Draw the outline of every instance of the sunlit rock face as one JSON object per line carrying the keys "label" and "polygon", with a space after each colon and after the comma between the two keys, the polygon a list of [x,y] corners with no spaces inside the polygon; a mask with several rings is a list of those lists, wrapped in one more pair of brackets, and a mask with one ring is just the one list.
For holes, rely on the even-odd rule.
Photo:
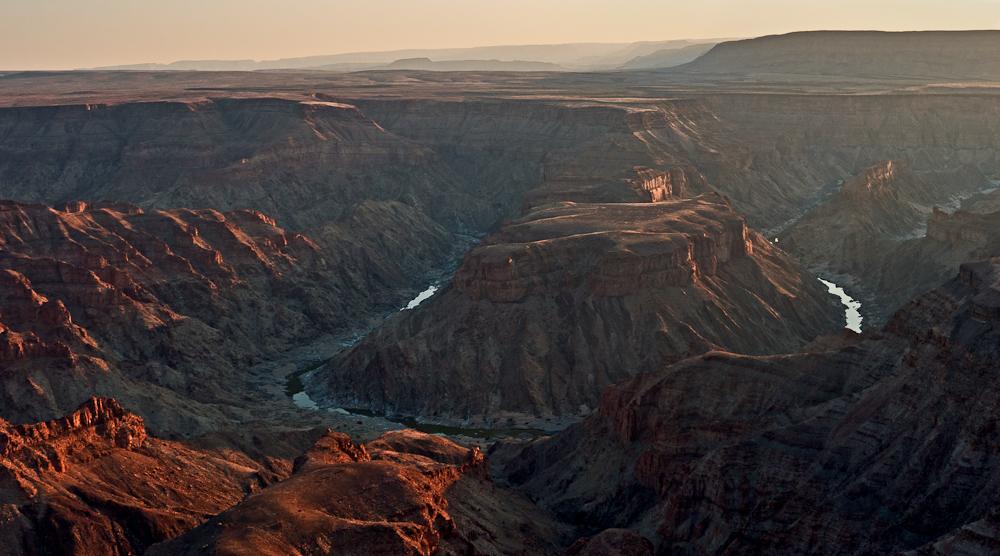
{"label": "sunlit rock face", "polygon": [[390,413],[413,414],[444,420],[487,422],[507,413],[539,417],[580,414],[596,407],[604,387],[662,364],[718,346],[748,354],[793,352],[816,336],[842,327],[843,315],[821,285],[795,262],[751,230],[723,197],[713,193],[692,199],[649,203],[556,203],[540,207],[510,223],[467,254],[451,288],[419,308],[393,318],[314,376],[308,388],[311,397],[337,404],[359,404]]}
{"label": "sunlit rock face", "polygon": [[89,399],[74,412],[53,421],[16,426],[0,420],[0,501],[4,508],[4,525],[0,530],[5,555],[18,556],[36,554],[64,554],[76,556],[141,553],[152,544],[188,531],[209,517],[238,502],[249,492],[253,492],[291,474],[291,462],[274,458],[253,459],[236,450],[200,450],[183,443],[165,441],[148,437],[141,418],[122,409],[114,399]]}
{"label": "sunlit rock face", "polygon": [[715,351],[623,382],[605,390],[598,414],[552,437],[525,446],[507,442],[493,448],[494,477],[518,485],[542,506],[569,520],[589,518],[595,527],[628,527],[645,534],[661,551],[700,554],[890,554],[912,550],[919,554],[990,553],[997,542],[995,517],[1000,500],[996,487],[997,412],[1000,396],[996,289],[1000,259],[964,264],[957,278],[903,306],[884,328],[820,338],[797,355],[750,357]]}
{"label": "sunlit rock face", "polygon": [[558,547],[564,545],[570,528],[558,524],[517,495],[492,486],[488,459],[476,448],[469,450],[442,438],[407,430],[387,433],[367,445],[357,445],[346,435],[329,432],[296,461],[293,476],[278,484],[251,495],[189,533],[150,548],[147,555],[175,555],[200,554],[207,550],[232,555],[336,553],[420,556],[527,552],[534,554],[558,554]]}

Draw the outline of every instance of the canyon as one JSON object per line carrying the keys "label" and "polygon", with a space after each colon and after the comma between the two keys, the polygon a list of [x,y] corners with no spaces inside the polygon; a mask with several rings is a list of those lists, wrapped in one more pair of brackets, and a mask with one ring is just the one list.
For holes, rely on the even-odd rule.
{"label": "canyon", "polygon": [[[991,57],[955,57],[992,47],[996,32],[953,34],[805,33],[697,46],[694,62],[674,68],[603,72],[270,71],[252,72],[0,72],[0,537],[13,554],[727,554],[987,554],[996,550],[996,395],[1000,193],[1000,113]],[[862,326],[849,330],[832,282],[861,303]],[[647,45],[631,57],[682,55]],[[875,48],[887,51],[877,60],[856,55]],[[440,434],[403,430],[402,420]]]}
{"label": "canyon", "polygon": [[[778,236],[778,246],[799,257],[807,266],[821,267],[830,274],[850,276],[866,287],[868,321],[883,324],[901,304],[949,279],[959,264],[976,256],[971,254],[988,243],[988,216],[959,211],[952,217],[939,208],[958,198],[996,188],[975,166],[964,165],[953,170],[915,172],[902,160],[884,160],[843,183],[839,191],[826,203],[810,211]],[[918,273],[912,272],[915,266],[922,270]]]}
{"label": "canyon", "polygon": [[366,407],[380,413],[432,418],[437,422],[484,426],[510,419],[520,422],[584,413],[598,406],[603,388],[638,373],[653,371],[666,360],[685,358],[716,347],[752,354],[793,352],[819,334],[836,330],[844,318],[819,282],[751,229],[717,193],[684,200],[647,203],[549,203],[509,223],[467,254],[450,288],[417,310],[401,313],[307,379],[306,390],[312,399],[335,406]]}
{"label": "canyon", "polygon": [[751,357],[715,351],[621,383],[605,391],[598,414],[553,436],[524,446],[508,442],[493,446],[490,457],[501,461],[496,477],[520,488],[542,506],[569,521],[637,530],[656,544],[658,553],[705,554],[891,554],[914,550],[932,553],[965,534],[966,553],[990,553],[997,544],[988,527],[998,501],[994,493],[994,413],[988,410],[996,396],[996,283],[999,259],[963,264],[956,278],[903,306],[883,328],[820,338],[794,355]]}

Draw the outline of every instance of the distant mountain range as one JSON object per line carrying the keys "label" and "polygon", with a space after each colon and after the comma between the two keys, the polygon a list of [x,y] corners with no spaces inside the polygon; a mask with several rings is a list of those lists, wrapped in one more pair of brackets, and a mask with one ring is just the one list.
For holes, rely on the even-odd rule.
{"label": "distant mountain range", "polygon": [[932,31],[910,32],[844,31],[823,31],[801,32],[720,43],[698,59],[670,71],[710,74],[796,74],[868,76],[1000,81],[1000,30],[982,31]]}
{"label": "distant mountain range", "polygon": [[641,69],[664,68],[673,67],[693,61],[717,45],[714,43],[703,43],[688,46],[681,48],[665,48],[648,55],[642,56],[638,56],[621,66],[626,69]]}
{"label": "distant mountain range", "polygon": [[[413,69],[445,71],[591,71],[615,69],[626,67],[668,67],[691,61],[692,48],[706,50],[720,40],[673,40],[629,43],[581,43],[546,45],[499,46],[453,49],[415,49],[378,52],[353,53],[262,61],[248,60],[208,60],[180,61],[167,64],[151,63],[90,68],[97,70],[178,71],[245,71],[299,69],[329,71],[358,71],[380,69]],[[639,59],[646,60],[645,65],[629,66]],[[656,56],[662,59],[661,65],[657,65]]]}
{"label": "distant mountain range", "polygon": [[661,69],[690,74],[770,74],[892,77],[1000,81],[1000,31],[932,31],[910,32],[848,31],[809,31],[738,40],[679,40],[629,43],[586,43],[423,50],[418,49],[291,58],[271,61],[227,60],[180,61],[169,64],[143,64],[94,68],[99,70],[194,71],[315,70],[344,72],[374,70],[462,71],[600,71],[622,69]]}

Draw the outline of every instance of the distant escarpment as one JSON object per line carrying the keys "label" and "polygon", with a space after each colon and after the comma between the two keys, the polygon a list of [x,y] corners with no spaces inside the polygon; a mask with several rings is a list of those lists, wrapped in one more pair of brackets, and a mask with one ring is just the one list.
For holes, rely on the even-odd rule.
{"label": "distant escarpment", "polygon": [[502,219],[520,216],[524,195],[533,190],[563,191],[571,181],[580,194],[596,195],[607,182],[627,183],[636,167],[683,176],[690,194],[718,191],[729,197],[755,230],[781,230],[842,180],[883,159],[908,157],[919,170],[940,169],[971,162],[985,172],[1000,172],[996,137],[1000,137],[996,105],[989,95],[846,95],[693,93],[677,99],[594,103],[577,99],[487,99],[443,100],[342,97],[318,93],[300,101],[272,98],[220,99],[197,103],[163,102],[0,109],[0,196],[28,202],[127,200],[147,209],[201,208],[258,210],[274,218],[279,226],[296,231],[343,219],[365,200],[401,202],[453,232],[490,232],[498,228]]}
{"label": "distant escarpment", "polygon": [[[57,208],[0,200],[0,367],[1,417],[16,423],[55,419],[94,395],[114,397],[131,410],[144,416],[156,434],[189,434],[213,428],[221,422],[249,420],[263,392],[246,369],[328,333],[348,330],[348,324],[375,309],[398,302],[398,289],[433,262],[450,256],[451,236],[404,205],[368,202],[346,219],[309,232],[317,241],[276,227],[274,221],[259,213],[178,210],[145,212],[128,203],[70,203]],[[401,226],[421,235],[404,241],[380,228],[384,225]]]}
{"label": "distant escarpment", "polygon": [[739,352],[756,354],[794,351],[818,335],[838,329],[844,317],[816,279],[753,231],[720,194],[710,194],[687,200],[670,200],[658,203],[557,203],[541,206],[506,226],[467,254],[450,287],[422,307],[394,317],[310,378],[307,390],[313,398],[330,404],[367,407],[375,411],[450,422],[491,423],[510,416],[540,418],[586,414],[598,406],[601,391],[608,385],[674,360],[720,346]]}
{"label": "distant escarpment", "polygon": [[695,73],[736,74],[811,74],[869,77],[921,77],[994,81],[1000,78],[1000,32],[993,30],[971,31],[883,32],[869,31],[820,31],[800,32],[720,43],[696,60],[674,70]]}
{"label": "distant escarpment", "polygon": [[283,227],[297,230],[344,218],[364,200],[404,202],[452,231],[489,230],[501,217],[493,206],[476,197],[455,173],[436,162],[433,150],[387,132],[353,106],[312,100],[300,102],[280,99],[219,99],[201,103],[156,102],[128,104],[6,108],[0,112],[0,197],[51,204],[72,201],[128,200],[146,209],[174,209],[257,210],[272,217]]}
{"label": "distant escarpment", "polygon": [[[270,457],[253,458],[232,449],[196,449],[189,445],[147,437],[141,418],[122,409],[114,399],[90,399],[68,416],[48,422],[14,426],[0,419],[0,501],[4,509],[0,537],[7,555],[64,554],[72,556],[141,554],[149,546],[189,530],[250,494],[291,474],[291,461]],[[285,441],[307,441],[312,434],[299,432],[285,435]]]}
{"label": "distant escarpment", "polygon": [[[608,187],[612,181],[622,190],[637,182],[636,168],[668,174],[673,195],[689,196],[716,190],[728,196],[755,229],[769,229],[786,223],[821,192],[825,184],[848,175],[853,161],[804,157],[797,146],[757,132],[769,122],[748,121],[746,125],[734,126],[720,111],[740,110],[738,97],[708,106],[699,95],[692,98],[600,105],[569,101],[533,101],[499,100],[450,102],[422,100],[350,100],[387,130],[435,150],[440,163],[445,164],[511,217],[526,209],[559,200],[579,202],[618,202],[623,193]],[[812,121],[793,124],[813,127]]]}
{"label": "distant escarpment", "polygon": [[706,554],[772,554],[875,555],[915,550],[919,554],[956,553],[989,554],[1000,542],[994,525],[1000,506],[997,484],[1000,392],[1000,334],[996,288],[1000,279],[1000,258],[964,264],[954,280],[904,305],[883,328],[822,338],[794,356],[750,357],[716,351],[625,381],[606,390],[598,414],[555,435],[529,444],[502,443],[490,451],[495,478],[514,485],[562,518],[596,528],[625,527],[653,540],[657,553]]}
{"label": "distant escarpment", "polygon": [[954,274],[960,262],[985,255],[973,253],[996,235],[982,217],[963,212],[950,219],[936,207],[993,186],[978,169],[968,165],[946,172],[914,172],[904,160],[886,160],[843,182],[840,191],[828,202],[812,210],[779,235],[779,246],[798,257],[805,263],[833,274],[851,275],[863,292],[871,296],[865,308],[876,324],[883,324],[898,307],[911,298],[932,288]]}

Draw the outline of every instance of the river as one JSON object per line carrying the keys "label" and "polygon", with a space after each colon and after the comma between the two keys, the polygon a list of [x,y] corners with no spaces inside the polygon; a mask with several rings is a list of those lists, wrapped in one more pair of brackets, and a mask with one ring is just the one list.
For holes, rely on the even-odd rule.
{"label": "river", "polygon": [[846,323],[846,327],[856,332],[860,333],[863,318],[860,313],[861,303],[855,300],[846,293],[843,288],[829,281],[820,278],[819,280],[828,287],[829,292],[839,297],[842,303],[845,307]]}
{"label": "river", "polygon": [[[317,410],[321,408],[305,392],[301,380],[301,376],[324,365],[327,361],[323,361],[299,371],[289,376],[286,387],[286,393],[291,397],[294,404],[302,409]],[[398,312],[414,309],[433,296],[439,289],[442,282],[438,281],[429,286],[401,308]],[[347,349],[361,339],[364,335],[357,335],[342,343],[342,348]]]}
{"label": "river", "polygon": [[405,306],[399,310],[401,311],[414,309],[420,305],[425,301],[434,295],[439,288],[439,284],[434,284],[419,294]]}
{"label": "river", "polygon": [[[469,429],[421,423],[410,420],[390,420],[410,428],[430,434],[457,436],[458,435],[482,439],[502,435],[513,437],[526,434],[532,437],[542,436],[551,433],[538,429]],[[303,409],[312,410],[322,410],[316,402],[312,400],[304,390],[301,381],[301,376],[324,365],[327,361],[323,361],[290,375],[286,387],[286,391],[296,406]],[[445,273],[436,280],[432,284],[403,306],[397,312],[415,309],[433,296],[454,273],[453,268],[451,273]],[[364,410],[346,410],[342,408],[329,408],[330,412],[356,415],[366,417],[375,417],[372,412]],[[347,349],[364,336],[360,334],[349,339],[342,344],[343,349]]]}

